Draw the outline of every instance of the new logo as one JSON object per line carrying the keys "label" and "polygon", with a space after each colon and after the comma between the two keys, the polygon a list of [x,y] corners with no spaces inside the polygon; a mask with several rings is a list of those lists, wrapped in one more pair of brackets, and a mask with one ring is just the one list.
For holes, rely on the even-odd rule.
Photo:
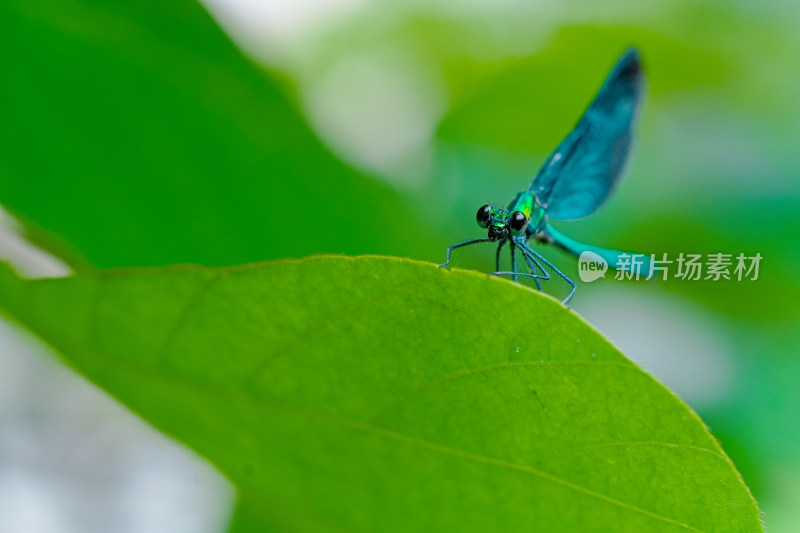
{"label": "new logo", "polygon": [[579,275],[581,280],[586,283],[594,281],[600,277],[604,277],[608,269],[608,262],[595,252],[589,251],[585,251],[580,254],[578,264]]}

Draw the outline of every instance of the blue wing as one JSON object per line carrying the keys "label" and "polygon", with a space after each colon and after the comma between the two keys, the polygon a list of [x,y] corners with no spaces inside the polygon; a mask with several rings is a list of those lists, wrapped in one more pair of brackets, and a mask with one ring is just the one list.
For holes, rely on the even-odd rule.
{"label": "blue wing", "polygon": [[624,53],[617,62],[595,98],[570,134],[561,142],[536,175],[530,187],[546,207],[548,217],[555,220],[574,220],[594,214],[608,198],[622,176],[631,150],[633,126],[636,118],[642,85],[641,65],[638,51],[633,47]]}

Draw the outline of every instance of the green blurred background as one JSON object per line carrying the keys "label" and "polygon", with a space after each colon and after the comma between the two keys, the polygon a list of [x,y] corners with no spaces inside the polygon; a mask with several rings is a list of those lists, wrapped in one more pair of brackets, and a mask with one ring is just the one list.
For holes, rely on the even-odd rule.
{"label": "green blurred background", "polygon": [[[800,386],[798,279],[800,210],[800,5],[795,2],[718,1],[592,2],[315,0],[292,1],[208,0],[204,6],[192,2],[10,1],[0,8],[0,40],[5,51],[0,84],[0,202],[21,224],[18,233],[67,262],[74,269],[164,265],[183,262],[222,265],[316,253],[382,253],[440,262],[447,244],[480,235],[473,213],[484,202],[503,204],[526,185],[547,154],[571,128],[619,54],[630,44],[641,49],[648,82],[633,164],[622,186],[599,216],[556,226],[574,237],[604,246],[654,253],[760,253],[763,257],[758,281],[620,283],[609,279],[580,287],[573,307],[626,353],[656,375],[699,412],[734,461],[759,502],[770,531],[796,531],[800,518]],[[0,412],[4,449],[13,449],[13,430],[30,433],[58,414],[31,422],[30,410],[18,407]],[[20,454],[9,453],[0,474],[0,494],[19,494]],[[458,255],[457,266],[490,271],[494,255],[489,247]],[[4,402],[37,402],[47,387],[33,373],[28,388]],[[19,339],[2,344],[7,377],[28,363],[10,355]],[[225,521],[225,509],[202,523],[183,525],[185,531],[212,531]],[[11,230],[6,230],[4,255],[23,263]],[[575,276],[575,261],[554,250],[545,252]],[[87,530],[85,517],[59,521],[63,531]],[[25,461],[58,463],[48,447]],[[200,498],[215,499],[215,481]],[[83,418],[92,421],[93,407],[82,406]],[[108,400],[97,394],[87,405]]]}

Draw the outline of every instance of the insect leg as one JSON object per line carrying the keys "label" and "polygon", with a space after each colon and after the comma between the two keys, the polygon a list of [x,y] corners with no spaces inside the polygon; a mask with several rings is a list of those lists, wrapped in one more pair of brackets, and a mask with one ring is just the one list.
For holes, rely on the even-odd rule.
{"label": "insect leg", "polygon": [[[523,256],[530,270],[535,283],[538,290],[542,291],[543,289],[539,280],[550,280],[551,278],[550,274],[542,266],[536,258],[527,252],[528,246],[525,246],[526,242],[524,241],[520,243],[515,240],[513,244],[518,247],[523,252]],[[537,268],[541,275],[536,274]]]}
{"label": "insect leg", "polygon": [[526,277],[536,279],[541,279],[541,276],[519,272],[501,271],[503,272],[494,272],[487,274],[490,276],[509,276]]}
{"label": "insect leg", "polygon": [[551,279],[550,275],[537,259],[538,254],[533,255],[532,250],[525,240],[518,241],[514,239],[513,244],[518,247],[525,257],[529,267],[532,271],[533,274],[538,270],[542,275],[535,274],[536,278],[547,281]]}
{"label": "insect leg", "polygon": [[502,240],[498,246],[496,254],[496,271],[500,271],[501,261],[501,252],[506,240]]}
{"label": "insect leg", "polygon": [[516,246],[511,245],[510,248],[511,257],[512,271],[514,273],[512,277],[513,281],[518,281],[517,272]]}
{"label": "insect leg", "polygon": [[[523,256],[528,266],[528,267],[532,274],[535,272],[536,268],[533,263],[535,263],[535,259],[532,260],[527,254],[523,252]],[[539,291],[543,290],[540,282],[538,277],[535,277],[534,280],[536,286]],[[537,264],[538,268],[542,271],[549,277],[549,275],[541,266]]]}
{"label": "insect leg", "polygon": [[473,239],[469,240],[449,246],[446,251],[446,261],[438,266],[442,268],[446,266],[450,263],[451,252],[456,249],[466,246],[482,242],[489,242],[492,240],[487,238],[483,238],[481,239]]}
{"label": "insect leg", "polygon": [[[511,243],[512,249],[512,271],[508,272],[494,272],[489,275],[504,276],[512,276],[516,282],[518,277],[527,277],[533,279],[538,289],[542,290],[539,280],[547,280],[552,279],[550,275],[539,263],[535,257],[528,254],[527,247],[522,246],[516,241],[512,239]],[[519,248],[531,272],[530,274],[519,272],[516,267],[516,261],[514,252],[515,248]],[[536,274],[537,268],[543,275]]]}
{"label": "insect leg", "polygon": [[566,305],[572,298],[577,288],[577,284],[546,259],[542,255],[535,251],[526,243],[522,243],[515,241],[516,244],[525,251],[526,255],[531,255],[533,259],[538,259],[557,274],[563,278],[571,287],[571,291],[562,303]]}

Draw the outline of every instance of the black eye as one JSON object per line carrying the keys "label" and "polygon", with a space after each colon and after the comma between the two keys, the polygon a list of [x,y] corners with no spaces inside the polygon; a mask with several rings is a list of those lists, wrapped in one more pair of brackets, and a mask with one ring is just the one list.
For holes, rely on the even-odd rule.
{"label": "black eye", "polygon": [[515,211],[511,216],[509,224],[512,233],[517,234],[521,234],[526,227],[528,222],[527,217],[523,213],[519,211]]}
{"label": "black eye", "polygon": [[486,229],[490,220],[492,211],[490,205],[482,205],[477,212],[476,217],[477,222],[480,227]]}

